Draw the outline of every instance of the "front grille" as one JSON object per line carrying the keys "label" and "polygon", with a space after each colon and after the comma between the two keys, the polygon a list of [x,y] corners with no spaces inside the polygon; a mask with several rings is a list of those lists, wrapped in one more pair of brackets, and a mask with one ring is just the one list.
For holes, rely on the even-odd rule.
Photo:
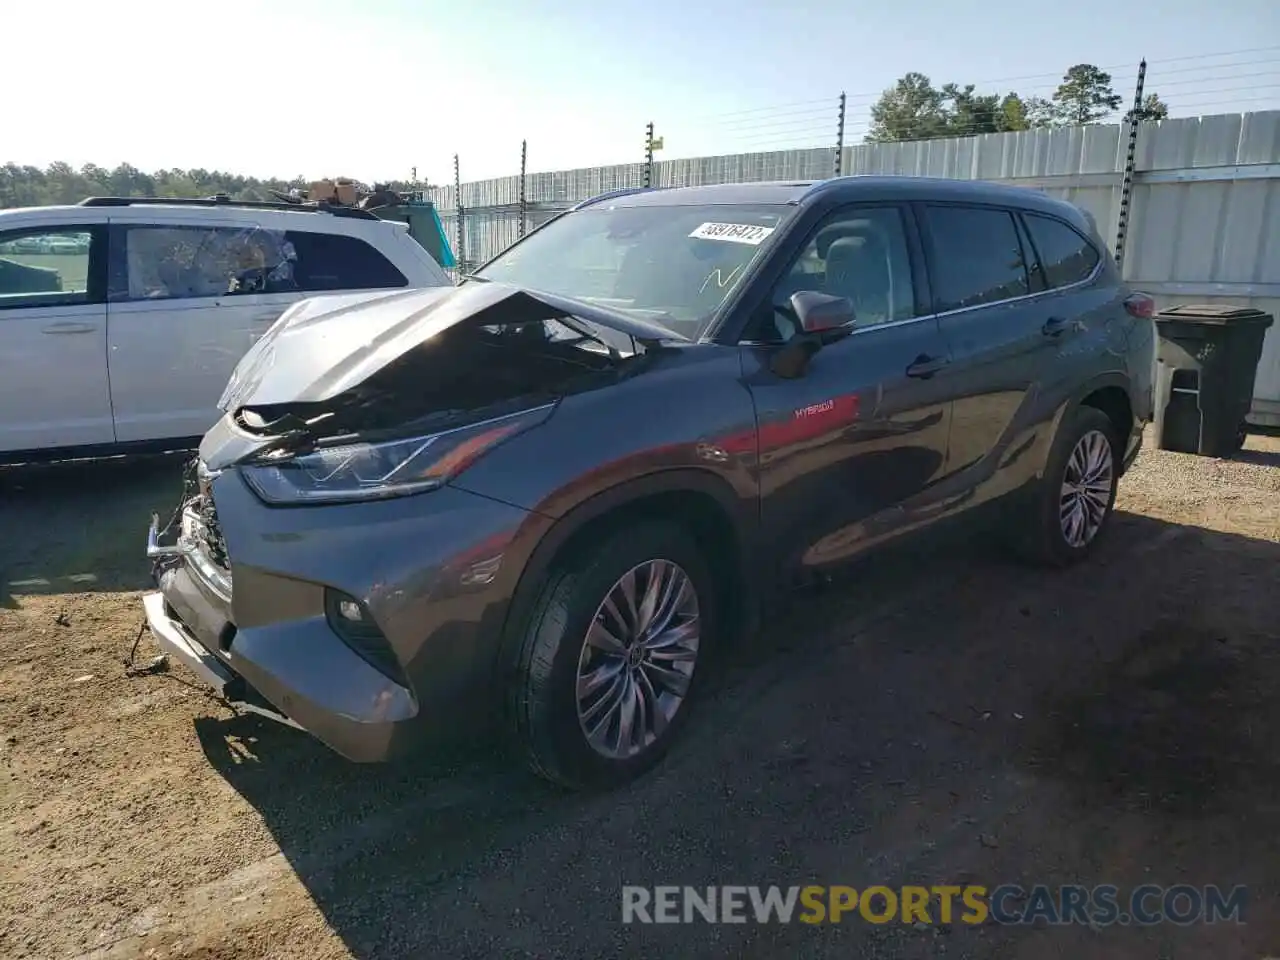
{"label": "front grille", "polygon": [[200,522],[199,526],[201,542],[210,561],[222,569],[229,572],[230,568],[225,541],[218,521],[215,504],[210,496],[203,494],[195,505],[195,512]]}
{"label": "front grille", "polygon": [[180,523],[178,544],[185,560],[185,564],[194,576],[226,603],[231,599],[231,571],[224,538],[210,491],[212,476],[202,463],[192,461],[184,478],[184,488],[181,503],[166,531]]}
{"label": "front grille", "polygon": [[196,473],[198,495],[192,504],[198,523],[198,535],[205,552],[211,562],[224,571],[229,573],[230,569],[226,548],[211,491],[212,482],[216,474],[210,471],[201,460],[197,462]]}

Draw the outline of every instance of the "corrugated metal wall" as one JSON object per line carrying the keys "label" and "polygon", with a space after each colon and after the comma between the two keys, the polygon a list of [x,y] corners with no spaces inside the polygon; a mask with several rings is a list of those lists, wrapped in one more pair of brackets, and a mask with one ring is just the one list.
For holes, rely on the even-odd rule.
{"label": "corrugated metal wall", "polygon": [[[1167,121],[1139,143],[1138,166],[1144,172],[1135,183],[1132,237],[1125,260],[1125,276],[1137,287],[1154,294],[1161,307],[1177,303],[1210,302],[1253,306],[1271,313],[1280,325],[1280,110],[1260,113]],[[1274,324],[1267,336],[1255,383],[1253,421],[1280,426],[1280,329]]]}
{"label": "corrugated metal wall", "polygon": [[[1173,120],[1145,125],[1140,132],[1133,203],[1124,264],[1125,277],[1135,286],[1155,296],[1161,307],[1194,301],[1254,305],[1280,318],[1280,110]],[[1037,189],[1077,204],[1092,213],[1109,241],[1115,239],[1126,142],[1121,125],[1098,125],[964,138],[846,147],[841,167],[848,174],[887,174],[992,180]],[[655,162],[654,183],[661,187],[781,179],[809,180],[829,177],[834,169],[834,149],[809,149]],[[464,247],[459,256],[471,265],[487,260],[518,238],[518,176],[462,184]],[[643,163],[529,175],[527,182],[530,229],[573,203],[615,189],[642,185]],[[1280,327],[1272,326],[1258,370],[1253,420],[1280,426]],[[431,192],[452,241],[457,242],[456,191],[446,186]]]}

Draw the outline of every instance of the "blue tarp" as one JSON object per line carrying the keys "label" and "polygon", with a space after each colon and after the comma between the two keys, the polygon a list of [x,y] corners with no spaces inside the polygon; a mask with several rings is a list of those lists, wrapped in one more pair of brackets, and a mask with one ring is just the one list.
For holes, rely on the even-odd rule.
{"label": "blue tarp", "polygon": [[430,251],[435,246],[439,251],[439,264],[446,269],[457,267],[457,261],[448,239],[438,212],[432,203],[410,203],[408,207],[411,230],[416,231],[425,228],[423,221],[428,213],[435,237],[429,238],[418,236],[414,237]]}

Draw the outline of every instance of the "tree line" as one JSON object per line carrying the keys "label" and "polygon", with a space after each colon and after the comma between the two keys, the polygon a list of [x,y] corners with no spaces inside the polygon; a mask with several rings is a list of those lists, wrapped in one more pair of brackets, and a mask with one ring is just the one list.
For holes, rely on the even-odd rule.
{"label": "tree line", "polygon": [[[237,200],[271,201],[277,199],[273,191],[285,193],[294,188],[305,190],[311,182],[300,175],[288,180],[273,178],[258,178],[202,169],[169,169],[146,173],[125,162],[111,169],[89,163],[78,170],[64,162],[55,162],[46,168],[8,163],[0,167],[0,208],[77,203],[89,196],[161,197],[199,198],[225,193]],[[389,189],[403,191],[413,189],[409,183],[391,183]]]}
{"label": "tree line", "polygon": [[[1112,117],[1120,108],[1125,98],[1114,90],[1111,75],[1091,63],[1070,66],[1051,98],[1024,97],[1015,92],[978,94],[973,84],[948,83],[936,88],[927,75],[910,71],[884,92],[871,110],[872,123],[866,138],[870,142],[892,142],[1017,131],[1035,128],[1092,124]],[[1147,94],[1138,110],[1125,112],[1124,120],[1152,121],[1166,118],[1169,109],[1156,93]]]}

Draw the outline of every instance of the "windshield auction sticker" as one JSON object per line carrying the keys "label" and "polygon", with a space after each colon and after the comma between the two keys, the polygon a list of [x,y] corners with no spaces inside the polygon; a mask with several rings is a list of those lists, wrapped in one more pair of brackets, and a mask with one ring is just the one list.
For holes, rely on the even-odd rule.
{"label": "windshield auction sticker", "polygon": [[688,237],[753,245],[759,245],[774,231],[773,227],[745,224],[708,222],[699,225]]}

